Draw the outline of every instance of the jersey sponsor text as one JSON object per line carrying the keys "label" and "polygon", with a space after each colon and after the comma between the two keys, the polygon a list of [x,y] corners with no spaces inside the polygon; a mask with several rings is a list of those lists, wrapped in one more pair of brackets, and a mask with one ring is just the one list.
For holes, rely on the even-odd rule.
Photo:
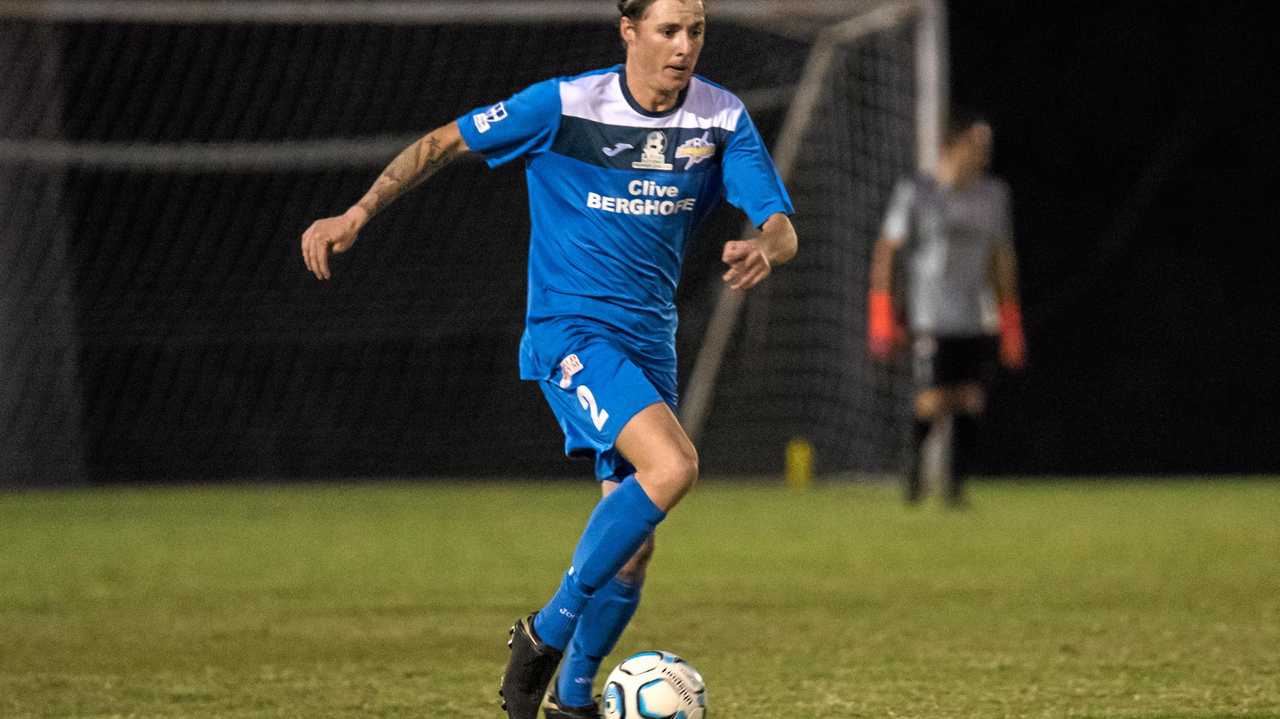
{"label": "jersey sponsor text", "polygon": [[632,180],[628,186],[628,191],[633,197],[621,197],[605,196],[592,192],[587,194],[587,207],[610,213],[643,216],[651,216],[655,215],[668,216],[681,212],[692,212],[696,206],[697,198],[680,198],[680,187],[672,185],[665,185],[649,180]]}

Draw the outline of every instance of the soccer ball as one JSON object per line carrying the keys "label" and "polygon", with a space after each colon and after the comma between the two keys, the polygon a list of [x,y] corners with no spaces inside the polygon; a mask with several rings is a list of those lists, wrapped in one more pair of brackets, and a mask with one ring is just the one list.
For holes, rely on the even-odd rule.
{"label": "soccer ball", "polygon": [[603,698],[605,719],[704,719],[706,712],[706,695],[704,682],[698,671],[678,656],[664,651],[646,651],[632,655],[611,672],[606,681]]}

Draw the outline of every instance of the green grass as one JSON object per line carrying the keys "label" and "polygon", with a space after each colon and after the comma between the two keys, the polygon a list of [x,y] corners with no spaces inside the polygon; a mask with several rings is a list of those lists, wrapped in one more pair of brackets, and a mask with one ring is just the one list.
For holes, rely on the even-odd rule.
{"label": "green grass", "polygon": [[[804,494],[762,484],[704,483],[663,526],[642,607],[614,657],[644,648],[666,648],[689,658],[708,679],[711,717],[1280,717],[1280,481],[1219,481],[977,484],[970,512],[903,508],[888,486],[830,484]],[[505,630],[513,618],[541,603],[557,583],[597,489],[587,482],[168,488],[0,495],[0,717],[498,717],[494,689],[505,658]]]}

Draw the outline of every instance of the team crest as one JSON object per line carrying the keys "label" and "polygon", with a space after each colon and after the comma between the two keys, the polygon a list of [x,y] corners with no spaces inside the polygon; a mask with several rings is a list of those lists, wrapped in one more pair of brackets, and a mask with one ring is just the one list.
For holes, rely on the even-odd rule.
{"label": "team crest", "polygon": [[666,161],[667,140],[665,134],[659,131],[653,131],[648,136],[642,151],[641,160],[633,163],[632,165],[635,169],[671,171],[674,166]]}
{"label": "team crest", "polygon": [[679,146],[676,151],[676,159],[687,159],[686,170],[703,161],[711,158],[715,155],[717,147],[710,139],[711,134],[708,130],[700,137],[694,137]]}

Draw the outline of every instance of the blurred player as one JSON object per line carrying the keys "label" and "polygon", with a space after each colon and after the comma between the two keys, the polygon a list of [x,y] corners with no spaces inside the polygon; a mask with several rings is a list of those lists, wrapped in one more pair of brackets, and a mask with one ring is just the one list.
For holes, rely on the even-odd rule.
{"label": "blurred player", "polygon": [[724,281],[736,289],[749,290],[797,252],[791,201],[743,104],[729,92],[693,74],[703,45],[706,21],[702,0],[621,0],[619,27],[626,49],[626,64],[535,84],[497,105],[479,108],[422,138],[393,161],[363,199],[341,216],[316,221],[301,237],[305,265],[320,279],[330,278],[330,253],[349,250],[359,230],[384,206],[465,152],[480,153],[492,167],[517,159],[525,160],[532,222],[526,324],[520,351],[521,377],[538,383],[566,437],[566,454],[593,457],[603,496],[590,517],[559,588],[542,610],[515,622],[501,690],[510,718],[533,719],[563,654],[568,658],[547,701],[548,718],[599,716],[592,694],[593,677],[634,613],[653,547],[653,530],[690,489],[699,475],[696,451],[676,419],[675,293],[688,237],[722,197],[744,211],[761,232],[755,239],[726,242]]}
{"label": "blurred player", "polygon": [[[945,139],[937,168],[932,174],[901,181],[895,190],[872,261],[867,344],[873,357],[887,361],[903,335],[893,304],[894,257],[901,251],[906,282],[905,296],[914,374],[918,389],[914,404],[913,443],[904,487],[906,501],[916,503],[922,495],[922,445],[934,423],[948,415],[953,419],[951,480],[945,497],[953,506],[964,503],[964,484],[975,449],[978,420],[986,406],[986,388],[992,376],[996,357],[1008,369],[1021,369],[1026,359],[1020,308],[1008,186],[986,173],[991,157],[993,137],[992,126],[975,116],[957,112]],[[991,332],[998,328],[999,343]]]}

